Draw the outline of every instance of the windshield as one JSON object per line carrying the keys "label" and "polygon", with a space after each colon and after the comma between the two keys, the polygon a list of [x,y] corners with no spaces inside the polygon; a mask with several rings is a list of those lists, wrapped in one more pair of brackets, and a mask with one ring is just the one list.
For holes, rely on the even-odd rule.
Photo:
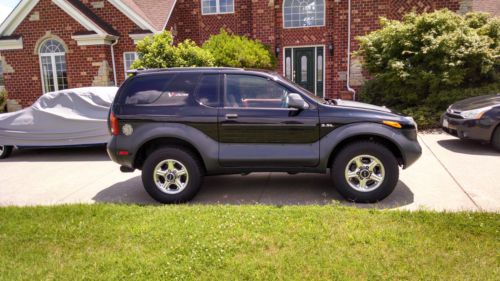
{"label": "windshield", "polygon": [[295,87],[299,89],[304,93],[308,95],[311,99],[313,99],[319,103],[326,103],[326,100],[320,97],[315,95],[307,89],[306,89],[292,81],[280,74],[276,73],[274,74],[279,77],[281,79],[291,84]]}

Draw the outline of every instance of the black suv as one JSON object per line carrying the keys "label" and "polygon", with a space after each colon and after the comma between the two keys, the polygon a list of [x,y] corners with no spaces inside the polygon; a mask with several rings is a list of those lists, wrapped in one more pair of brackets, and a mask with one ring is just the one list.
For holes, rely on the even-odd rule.
{"label": "black suv", "polygon": [[121,170],[126,173],[141,168],[144,187],[153,198],[164,203],[185,202],[194,197],[202,184],[203,176],[226,174],[244,174],[252,172],[325,173],[330,169],[333,184],[346,199],[357,202],[374,202],[383,199],[393,191],[398,181],[400,166],[406,168],[415,162],[421,154],[421,148],[417,140],[417,128],[412,118],[399,115],[385,108],[351,101],[331,100],[319,98],[275,73],[233,68],[175,68],[163,70],[138,70],[120,88],[110,111],[109,124],[113,136],[108,145],[108,153],[112,160],[122,165]]}

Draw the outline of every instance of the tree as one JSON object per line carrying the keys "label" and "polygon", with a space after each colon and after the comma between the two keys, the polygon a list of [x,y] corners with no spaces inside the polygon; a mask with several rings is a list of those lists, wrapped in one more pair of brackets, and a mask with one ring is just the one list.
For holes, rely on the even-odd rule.
{"label": "tree", "polygon": [[220,33],[216,35],[212,35],[203,45],[203,49],[211,52],[215,59],[215,66],[239,67],[250,68],[271,69],[275,69],[275,59],[268,47],[257,40],[252,40],[244,36],[240,36],[232,34],[228,34],[224,29],[221,29]]}
{"label": "tree", "polygon": [[[444,110],[447,105],[457,99],[467,96],[454,89],[475,88],[499,83],[500,55],[500,18],[481,13],[472,13],[462,16],[445,9],[429,13],[419,14],[413,13],[407,14],[402,21],[381,19],[381,28],[365,36],[358,37],[361,46],[356,54],[363,58],[363,67],[374,78],[363,86],[359,95],[366,101],[382,103],[402,110],[410,109],[414,112],[426,107],[423,111],[436,112]],[[464,91],[476,95],[481,93],[478,91]],[[455,96],[449,96],[452,91]]]}
{"label": "tree", "polygon": [[214,58],[211,53],[199,47],[192,41],[188,39],[180,43],[176,47],[173,43],[173,38],[170,32],[164,30],[162,33],[154,35],[153,38],[146,37],[137,44],[137,51],[139,54],[139,59],[133,63],[132,68],[158,68],[181,67],[208,66],[214,66]]}

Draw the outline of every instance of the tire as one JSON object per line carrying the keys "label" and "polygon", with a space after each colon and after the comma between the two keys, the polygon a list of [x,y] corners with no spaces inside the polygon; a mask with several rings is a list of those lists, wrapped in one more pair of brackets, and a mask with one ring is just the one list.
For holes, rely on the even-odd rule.
{"label": "tire", "polygon": [[0,145],[0,159],[4,159],[9,157],[11,155],[13,148],[13,146],[6,146]]}
{"label": "tire", "polygon": [[142,173],[142,179],[144,187],[150,196],[159,202],[165,204],[182,203],[191,200],[197,193],[203,181],[203,170],[201,166],[200,161],[192,152],[181,147],[169,147],[159,149],[151,153],[144,162]]}
{"label": "tire", "polygon": [[495,150],[500,151],[500,126],[498,126],[495,130],[492,137],[491,143],[494,149],[497,149]]}
{"label": "tire", "polygon": [[336,155],[331,168],[331,177],[334,185],[341,195],[350,201],[360,203],[372,203],[380,201],[385,198],[393,192],[397,184],[399,177],[399,166],[397,160],[391,151],[386,147],[380,143],[367,141],[360,141],[347,145]]}

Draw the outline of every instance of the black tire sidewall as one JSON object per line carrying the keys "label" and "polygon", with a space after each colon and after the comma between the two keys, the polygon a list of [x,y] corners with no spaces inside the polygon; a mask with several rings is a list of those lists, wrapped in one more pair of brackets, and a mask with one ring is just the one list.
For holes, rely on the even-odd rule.
{"label": "black tire sidewall", "polygon": [[500,125],[494,130],[492,138],[491,143],[494,149],[497,149],[495,150],[500,151]]}
{"label": "black tire sidewall", "polygon": [[0,159],[4,159],[9,157],[12,152],[13,148],[12,146],[4,146],[3,145],[4,149],[2,153],[0,153]]}
{"label": "black tire sidewall", "polygon": [[[391,194],[394,190],[399,179],[399,166],[395,157],[391,151],[381,144],[373,142],[357,142],[346,146],[339,152],[332,163],[331,172],[331,176],[335,187],[343,197],[350,201],[361,203],[374,203],[382,200]],[[385,176],[383,182],[377,189],[369,192],[361,192],[354,189],[350,186],[345,178],[345,168],[350,160],[359,155],[370,155],[375,157],[381,161],[385,171]]]}
{"label": "black tire sidewall", "polygon": [[[159,202],[167,204],[178,203],[182,203],[191,200],[197,193],[202,183],[203,177],[202,170],[200,166],[199,161],[193,154],[188,151],[181,148],[170,147],[168,148],[162,148],[155,151],[149,155],[144,163],[142,171],[142,179],[144,187],[150,196]],[[158,163],[167,159],[173,159],[182,163],[188,171],[189,175],[189,179],[188,184],[184,190],[177,194],[168,194],[161,191],[156,185],[153,178],[154,170]]]}

